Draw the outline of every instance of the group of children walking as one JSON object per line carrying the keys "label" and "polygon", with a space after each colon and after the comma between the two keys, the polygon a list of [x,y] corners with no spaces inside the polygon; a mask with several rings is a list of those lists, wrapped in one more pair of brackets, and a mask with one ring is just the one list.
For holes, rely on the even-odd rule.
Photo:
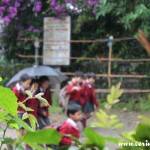
{"label": "group of children walking", "polygon": [[[49,81],[48,77],[44,76],[39,79],[40,80],[32,79],[26,74],[25,74],[21,76],[20,80],[13,89],[12,89],[18,99],[18,102],[23,102],[25,105],[26,106],[34,110],[35,111],[30,111],[27,113],[32,114],[33,114],[38,121],[40,130],[46,126],[50,125],[49,117],[49,113],[48,108],[44,103],[40,102],[37,98],[32,98],[27,101],[26,102],[27,96],[25,92],[27,90],[31,90],[31,88],[34,92],[34,93],[33,97],[37,94],[42,92],[44,93],[43,97],[47,100],[50,106],[52,106],[52,101],[51,92],[49,88]],[[22,107],[18,107],[18,114],[21,119],[22,117],[25,112],[25,111]]]}
{"label": "group of children walking", "polygon": [[[60,146],[66,146],[75,145],[75,142],[71,140],[70,136],[67,135],[70,135],[79,138],[80,133],[77,124],[78,121],[82,121],[83,127],[86,127],[86,123],[87,119],[91,117],[94,114],[95,108],[99,109],[99,104],[95,94],[94,81],[95,83],[95,75],[93,72],[87,73],[86,80],[84,77],[84,73],[80,71],[76,71],[75,74],[67,84],[65,87],[65,91],[67,96],[68,96],[67,108],[66,112],[68,119],[61,125],[60,125],[58,129],[59,133],[63,135],[62,139],[60,143]],[[50,127],[49,113],[48,108],[45,104],[41,102],[37,99],[33,98],[27,101],[25,101],[27,97],[27,96],[24,91],[29,89],[34,88],[34,94],[37,94],[42,92],[44,93],[43,98],[45,98],[52,107],[52,99],[51,92],[49,88],[49,84],[50,82],[48,78],[49,77],[42,77],[38,80],[33,80],[26,74],[24,74],[20,79],[20,80],[13,89],[14,92],[19,102],[25,102],[25,105],[30,108],[34,110],[35,111],[27,112],[32,114],[37,118],[39,126],[39,129]],[[22,117],[25,112],[22,107],[18,107],[19,117]],[[22,135],[24,131],[20,129]]]}

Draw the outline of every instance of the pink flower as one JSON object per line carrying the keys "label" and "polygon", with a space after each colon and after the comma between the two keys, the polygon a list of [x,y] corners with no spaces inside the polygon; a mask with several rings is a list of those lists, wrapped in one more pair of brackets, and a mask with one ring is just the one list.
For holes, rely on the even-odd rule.
{"label": "pink flower", "polygon": [[11,19],[7,16],[6,15],[3,19],[4,23],[9,24],[11,21]]}

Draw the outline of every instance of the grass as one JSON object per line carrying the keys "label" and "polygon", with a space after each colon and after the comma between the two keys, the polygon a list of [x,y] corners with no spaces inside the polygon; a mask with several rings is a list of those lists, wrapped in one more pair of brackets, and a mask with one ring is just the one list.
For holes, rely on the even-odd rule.
{"label": "grass", "polygon": [[[127,98],[125,98],[129,100],[121,101],[113,106],[112,110],[121,110],[134,111],[139,112],[146,113],[150,112],[150,95],[144,97],[140,97],[137,99],[133,98],[129,99]],[[54,113],[56,112],[60,113],[62,112],[62,108],[59,106],[58,101],[58,97],[53,96],[53,105],[54,106],[50,107],[50,113]],[[100,104],[100,108],[103,109],[104,109],[105,103],[105,99],[101,99],[103,100],[99,100]]]}
{"label": "grass", "polygon": [[132,99],[125,102],[121,102],[117,104],[112,108],[116,110],[121,110],[134,111],[146,113],[146,112],[150,112],[150,101],[149,99],[145,99],[141,98],[138,100]]}
{"label": "grass", "polygon": [[54,96],[52,98],[53,103],[52,107],[49,108],[50,113],[55,113],[56,112],[60,113],[62,110],[63,109],[59,106],[58,101],[58,97]]}

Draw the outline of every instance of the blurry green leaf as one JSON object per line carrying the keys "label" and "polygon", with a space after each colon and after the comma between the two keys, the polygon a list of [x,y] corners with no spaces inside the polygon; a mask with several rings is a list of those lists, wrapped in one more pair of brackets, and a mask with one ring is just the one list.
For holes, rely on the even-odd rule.
{"label": "blurry green leaf", "polygon": [[125,125],[121,123],[118,123],[120,124],[116,124],[114,127],[113,125],[113,129],[116,129],[121,128]]}
{"label": "blurry green leaf", "polygon": [[150,125],[142,123],[141,124],[140,122],[136,128],[135,133],[133,136],[135,139],[136,140],[141,142],[145,142],[145,140],[146,140],[150,141],[150,134],[149,133],[150,129]]}
{"label": "blurry green leaf", "polygon": [[117,99],[123,94],[123,90],[118,90],[116,93],[116,99]]}
{"label": "blurry green leaf", "polygon": [[107,110],[111,109],[112,105],[111,105],[107,103],[105,105],[105,109],[109,109]]}
{"label": "blurry green leaf", "polygon": [[99,122],[93,122],[92,121],[91,126],[95,127],[104,128],[105,126]]}
{"label": "blurry green leaf", "polygon": [[1,109],[0,112],[0,119],[3,118],[8,115],[8,112],[4,111],[6,110]]}
{"label": "blurry green leaf", "polygon": [[119,82],[116,86],[116,90],[118,91],[119,90],[121,86],[121,82]]}
{"label": "blurry green leaf", "polygon": [[13,92],[9,89],[7,88],[3,88],[5,87],[0,86],[0,94],[1,92],[0,97],[0,108],[2,108],[6,110],[7,112],[13,116],[16,116],[18,112],[17,111],[18,106],[17,101],[17,99]]}
{"label": "blurry green leaf", "polygon": [[13,129],[15,128],[15,129],[19,130],[19,125],[16,123],[17,122],[11,119],[9,122],[9,127]]}
{"label": "blurry green leaf", "polygon": [[95,114],[100,113],[106,118],[108,118],[108,116],[105,111],[101,110],[99,112],[95,112],[97,113]]}
{"label": "blurry green leaf", "polygon": [[110,120],[111,121],[107,124],[111,127],[117,124],[119,121],[118,119],[114,119]]}
{"label": "blurry green leaf", "polygon": [[15,119],[16,123],[20,124],[18,125],[24,128],[24,129],[30,132],[33,132],[33,130],[28,124],[18,117],[14,117],[14,121]]}
{"label": "blurry green leaf", "polygon": [[0,82],[2,82],[2,77],[0,77]]}
{"label": "blurry green leaf", "polygon": [[107,126],[107,118],[103,115],[100,113],[96,113],[96,116],[99,120],[104,126]]}
{"label": "blurry green leaf", "polygon": [[15,141],[13,140],[15,139],[9,138],[4,138],[2,141],[3,144],[7,144]]}
{"label": "blurry green leaf", "polygon": [[20,144],[19,143],[16,147],[17,150],[24,150],[24,147]]}
{"label": "blurry green leaf", "polygon": [[95,132],[95,131],[88,127],[86,127],[84,131],[84,133],[89,140],[96,145],[99,149],[103,149],[105,146],[105,141],[103,137],[99,134]]}
{"label": "blurry green leaf", "polygon": [[111,142],[117,144],[121,141],[120,140],[119,138],[108,137],[105,137],[105,140],[109,142]]}
{"label": "blurry green leaf", "polygon": [[42,148],[44,147],[37,145],[39,144],[33,143],[29,142],[31,143],[25,143],[27,144],[31,147],[36,149],[37,150],[45,150],[45,148]]}
{"label": "blurry green leaf", "polygon": [[33,93],[31,91],[27,90],[24,92],[29,96],[27,97],[32,98],[33,97]]}
{"label": "blurry green leaf", "polygon": [[133,141],[134,141],[133,135],[135,134],[135,131],[132,131],[128,132],[124,132],[122,133],[122,137],[128,140]]}
{"label": "blurry green leaf", "polygon": [[112,99],[115,99],[115,86],[112,86],[110,91]]}
{"label": "blurry green leaf", "polygon": [[24,109],[26,111],[34,111],[34,110],[28,107],[26,107],[24,103],[19,102],[18,105]]}
{"label": "blurry green leaf", "polygon": [[69,138],[77,144],[75,145],[81,145],[82,144],[79,140],[79,139],[73,136],[72,136]]}
{"label": "blurry green leaf", "polygon": [[37,120],[34,115],[30,114],[28,116],[31,126],[34,131],[36,130],[36,125],[38,124]]}
{"label": "blurry green leaf", "polygon": [[42,102],[46,105],[44,106],[50,106],[47,100],[41,97],[35,97],[37,98]]}
{"label": "blurry green leaf", "polygon": [[29,117],[27,112],[25,112],[22,117],[22,120],[24,120],[28,118]]}
{"label": "blurry green leaf", "polygon": [[37,98],[38,98],[44,95],[44,93],[38,93],[38,94],[34,96]]}
{"label": "blurry green leaf", "polygon": [[109,104],[113,104],[113,99],[110,94],[107,96],[107,101]]}
{"label": "blurry green leaf", "polygon": [[113,101],[113,104],[115,104],[119,102],[121,100],[117,99]]}
{"label": "blurry green leaf", "polygon": [[117,115],[112,115],[111,114],[110,119],[116,119],[117,117]]}
{"label": "blurry green leaf", "polygon": [[[61,135],[58,133],[59,132],[53,129],[43,129],[45,130],[41,130],[34,132],[27,132],[21,140],[20,142],[24,142],[30,144],[36,143],[39,144],[51,144],[58,145],[61,139]],[[44,138],[41,138],[42,137]]]}
{"label": "blurry green leaf", "polygon": [[143,123],[146,123],[150,125],[150,119],[146,117],[142,116],[137,117],[141,119],[145,122]]}

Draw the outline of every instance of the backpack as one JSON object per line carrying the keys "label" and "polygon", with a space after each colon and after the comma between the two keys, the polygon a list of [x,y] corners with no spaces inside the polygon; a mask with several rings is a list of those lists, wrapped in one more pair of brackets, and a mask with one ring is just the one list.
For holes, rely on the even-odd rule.
{"label": "backpack", "polygon": [[62,88],[59,94],[59,106],[63,108],[64,111],[68,110],[67,109],[67,107],[69,99],[69,95],[67,95],[66,90],[66,86]]}

